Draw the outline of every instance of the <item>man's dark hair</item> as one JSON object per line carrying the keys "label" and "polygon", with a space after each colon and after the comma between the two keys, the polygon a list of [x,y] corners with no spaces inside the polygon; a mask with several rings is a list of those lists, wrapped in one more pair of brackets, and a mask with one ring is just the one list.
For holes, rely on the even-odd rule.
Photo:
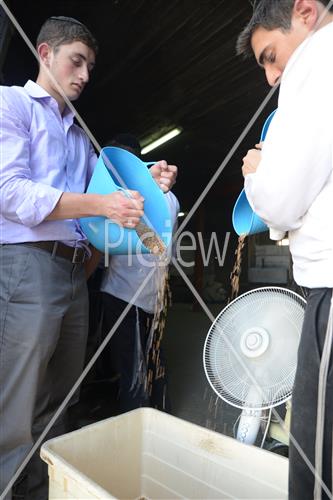
{"label": "man's dark hair", "polygon": [[98,53],[98,45],[96,40],[87,27],[79,21],[70,17],[58,16],[54,16],[47,19],[42,26],[36,41],[37,48],[42,43],[47,43],[56,52],[60,45],[67,44],[77,41],[82,42],[94,51],[95,55]]}
{"label": "man's dark hair", "polygon": [[[237,54],[246,57],[253,55],[251,43],[252,36],[257,28],[261,27],[269,31],[276,29],[286,32],[291,29],[291,23],[293,8],[296,0],[257,0],[252,2],[253,6],[253,15],[249,22],[240,34],[237,41],[236,48]],[[326,6],[328,5],[330,0],[317,0]],[[329,11],[333,11],[333,6],[331,6]]]}
{"label": "man's dark hair", "polygon": [[130,133],[120,133],[116,135],[105,145],[110,146],[114,146],[119,147],[123,149],[125,149],[131,152],[137,156],[140,157],[141,151],[141,147],[137,137]]}

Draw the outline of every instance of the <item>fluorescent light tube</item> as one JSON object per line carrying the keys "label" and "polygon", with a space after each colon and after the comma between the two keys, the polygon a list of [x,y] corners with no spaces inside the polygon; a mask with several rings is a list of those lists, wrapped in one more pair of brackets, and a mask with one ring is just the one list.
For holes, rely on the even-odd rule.
{"label": "fluorescent light tube", "polygon": [[147,145],[142,149],[141,154],[143,155],[157,148],[161,145],[172,139],[177,136],[182,132],[182,128],[174,128],[169,132],[158,139]]}

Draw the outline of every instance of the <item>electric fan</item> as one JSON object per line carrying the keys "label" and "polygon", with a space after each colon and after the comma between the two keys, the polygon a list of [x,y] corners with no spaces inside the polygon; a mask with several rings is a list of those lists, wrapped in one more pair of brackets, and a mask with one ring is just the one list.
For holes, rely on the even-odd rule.
{"label": "electric fan", "polygon": [[205,342],[203,356],[205,373],[212,388],[218,396],[228,403],[243,410],[241,415],[237,433],[237,439],[247,444],[254,444],[260,425],[262,411],[279,405],[288,400],[291,396],[296,368],[297,352],[304,315],[306,301],[293,291],[278,287],[264,287],[247,292],[240,296],[225,307],[215,320],[209,331]]}

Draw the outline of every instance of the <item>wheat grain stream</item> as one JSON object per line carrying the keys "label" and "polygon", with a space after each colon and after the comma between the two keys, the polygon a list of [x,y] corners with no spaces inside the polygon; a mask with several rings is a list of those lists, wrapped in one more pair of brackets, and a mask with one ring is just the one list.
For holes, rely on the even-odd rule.
{"label": "wheat grain stream", "polygon": [[238,240],[238,244],[235,253],[236,257],[234,266],[230,276],[231,284],[231,293],[229,301],[230,302],[238,296],[239,292],[239,284],[242,267],[241,268],[242,262],[242,257],[246,239],[247,235],[241,235]]}
{"label": "wheat grain stream", "polygon": [[[165,378],[165,367],[160,365],[160,347],[165,327],[167,312],[168,308],[171,303],[171,292],[169,284],[168,267],[166,246],[157,233],[145,224],[141,222],[135,228],[138,235],[143,244],[149,249],[151,253],[158,257],[156,264],[156,271],[155,276],[157,288],[157,294],[154,313],[151,330],[153,334],[147,339],[146,356],[146,365],[148,369],[144,383],[146,392],[151,396],[154,380]],[[166,387],[165,385],[163,397],[163,408],[165,407]]]}

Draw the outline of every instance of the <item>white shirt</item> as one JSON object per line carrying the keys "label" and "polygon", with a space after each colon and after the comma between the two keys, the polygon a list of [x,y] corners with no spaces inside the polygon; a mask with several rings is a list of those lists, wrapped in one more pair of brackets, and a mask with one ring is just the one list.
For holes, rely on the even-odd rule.
{"label": "white shirt", "polygon": [[333,22],[315,33],[298,47],[287,64],[281,83],[278,109],[268,131],[262,152],[262,158],[256,173],[247,175],[245,179],[245,188],[248,199],[255,212],[274,230],[289,231],[290,249],[293,258],[294,278],[298,284],[309,288],[326,287],[333,288],[333,61],[332,57],[333,37]]}
{"label": "white shirt", "polygon": [[[126,302],[130,302],[141,284],[154,267],[155,269],[151,277],[147,282],[133,304],[138,307],[149,313],[153,313],[155,309],[155,305],[159,286],[159,279],[161,275],[157,266],[158,257],[151,254],[143,254],[141,255],[116,255],[110,256],[109,266],[105,271],[101,287],[101,291],[108,293]],[[179,210],[179,204],[177,198],[169,191],[165,196],[169,206],[171,222],[173,228],[175,227]]]}

